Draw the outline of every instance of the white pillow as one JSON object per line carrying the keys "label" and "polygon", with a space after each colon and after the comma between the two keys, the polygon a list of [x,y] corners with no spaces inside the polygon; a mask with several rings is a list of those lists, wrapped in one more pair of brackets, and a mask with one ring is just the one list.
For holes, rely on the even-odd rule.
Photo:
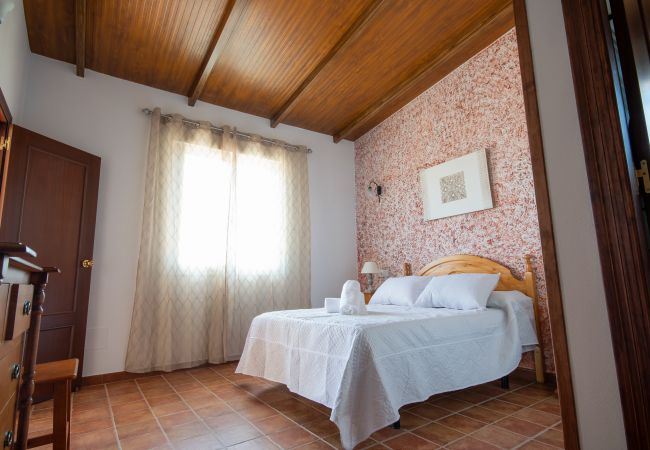
{"label": "white pillow", "polygon": [[498,283],[500,276],[499,274],[455,274],[443,276],[433,277],[416,301],[414,306],[425,307],[440,307],[463,310],[478,309],[484,309],[490,295]]}
{"label": "white pillow", "polygon": [[413,306],[418,297],[430,281],[432,277],[414,276],[405,276],[403,277],[394,277],[386,279],[379,287],[370,300],[369,304],[388,304],[404,306]]}

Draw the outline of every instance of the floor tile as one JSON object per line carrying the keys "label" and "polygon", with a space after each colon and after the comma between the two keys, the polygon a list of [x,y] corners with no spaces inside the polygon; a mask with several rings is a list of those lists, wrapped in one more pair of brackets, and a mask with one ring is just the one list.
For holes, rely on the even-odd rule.
{"label": "floor tile", "polygon": [[242,409],[238,411],[239,413],[247,419],[252,421],[272,416],[278,412],[267,405],[261,404],[259,405],[253,405]]}
{"label": "floor tile", "polygon": [[494,423],[494,425],[516,433],[530,437],[534,436],[538,434],[546,427],[536,424],[510,416]]}
{"label": "floor tile", "polygon": [[288,449],[309,443],[317,440],[316,436],[310,433],[304,429],[296,425],[295,425],[282,430],[268,435],[267,437],[277,445],[284,449]]}
{"label": "floor tile", "polygon": [[563,434],[562,432],[554,429],[550,429],[535,438],[537,441],[554,446],[560,448],[564,448]]}
{"label": "floor tile", "polygon": [[426,425],[415,430],[414,433],[419,436],[438,444],[445,445],[463,436],[463,433],[438,423],[431,423],[433,424]]}
{"label": "floor tile", "polygon": [[278,448],[275,444],[265,437],[262,437],[254,439],[229,447],[228,446],[228,450],[277,450]]}
{"label": "floor tile", "polygon": [[[253,423],[263,434],[268,434],[282,430],[295,425],[295,423],[287,418],[277,413],[276,415],[254,421]],[[313,429],[308,427],[309,431],[311,431],[320,436],[321,434],[316,433]],[[336,433],[336,427],[334,425],[335,431]]]}
{"label": "floor tile", "polygon": [[452,412],[437,406],[426,403],[421,404],[408,410],[409,413],[415,414],[428,419],[435,420],[439,419],[445,416],[452,414]]}
{"label": "floor tile", "polygon": [[512,414],[517,411],[523,408],[522,406],[507,402],[498,399],[494,399],[484,403],[480,406],[486,408],[505,414]]}
{"label": "floor tile", "polygon": [[440,448],[440,446],[410,433],[406,433],[398,437],[383,442],[384,445],[393,450],[432,450]]}
{"label": "floor tile", "polygon": [[500,397],[499,399],[505,401],[523,406],[529,406],[539,401],[538,399],[530,397],[513,392]]}
{"label": "floor tile", "polygon": [[148,410],[149,408],[148,404],[143,400],[137,400],[137,401],[115,405],[113,403],[111,406],[112,412],[114,416],[128,414],[141,411]]}
{"label": "floor tile", "polygon": [[492,423],[506,416],[505,414],[488,409],[481,406],[477,406],[461,411],[459,414],[463,415],[482,422],[487,423]]}
{"label": "floor tile", "polygon": [[446,448],[450,450],[499,450],[499,448],[493,445],[483,441],[474,438],[470,436],[459,439],[446,447]]}
{"label": "floor tile", "polygon": [[158,396],[147,399],[147,403],[152,407],[169,403],[177,402],[182,401],[181,397],[174,393],[166,395]]}
{"label": "floor tile", "polygon": [[168,438],[173,442],[179,441],[194,437],[210,434],[210,429],[201,421],[197,420],[177,425],[165,429]]}
{"label": "floor tile", "polygon": [[336,424],[329,419],[329,417],[323,415],[319,417],[314,420],[302,422],[299,424],[314,434],[318,436],[323,437],[338,433],[338,428]]}
{"label": "floor tile", "polygon": [[166,430],[170,429],[176,426],[195,421],[197,420],[196,416],[190,411],[186,411],[174,414],[173,414],[158,418],[158,420],[163,429]]}
{"label": "floor tile", "polygon": [[156,417],[160,417],[181,412],[190,410],[188,406],[185,402],[179,400],[158,405],[150,407]]}
{"label": "floor tile", "polygon": [[104,449],[117,448],[117,443],[114,430],[110,429],[104,429],[90,432],[71,435],[70,448],[73,449],[95,450]]}
{"label": "floor tile", "polygon": [[148,420],[152,419],[154,417],[152,413],[148,410],[144,410],[142,411],[137,411],[129,413],[125,413],[121,415],[117,416],[113,416],[113,419],[117,425],[121,424],[134,422]]}
{"label": "floor tile", "polygon": [[111,395],[109,396],[111,405],[116,405],[124,403],[127,403],[143,399],[142,394],[138,391],[136,392],[132,392],[121,394]]}
{"label": "floor tile", "polygon": [[518,447],[518,450],[549,450],[558,449],[555,447],[553,447],[543,443],[534,440],[532,441],[527,442],[520,447]]}
{"label": "floor tile", "polygon": [[251,425],[247,424],[243,424],[230,427],[214,430],[215,435],[224,446],[230,446],[259,437],[261,433]]}
{"label": "floor tile", "polygon": [[481,403],[490,399],[492,397],[476,392],[467,390],[463,391],[451,395],[451,398],[475,404]]}
{"label": "floor tile", "polygon": [[117,431],[119,439],[122,440],[136,435],[149,433],[154,432],[160,429],[157,421],[150,419],[151,420],[142,421],[131,423],[121,424],[117,426]]}
{"label": "floor tile", "polygon": [[155,448],[164,445],[167,441],[164,435],[159,429],[148,433],[134,435],[124,439],[120,439],[120,445],[123,450],[146,450]]}
{"label": "floor tile", "polygon": [[561,412],[559,404],[553,401],[542,401],[542,402],[532,405],[531,408],[541,411],[553,414],[560,416]]}
{"label": "floor tile", "polygon": [[204,434],[202,435],[174,442],[174,448],[177,450],[197,450],[216,449],[223,448],[221,444],[215,436],[211,434]]}
{"label": "floor tile", "polygon": [[548,427],[557,423],[561,420],[560,416],[543,412],[536,409],[529,408],[525,408],[516,412],[511,416],[521,419],[534,423]]}
{"label": "floor tile", "polygon": [[386,440],[391,439],[402,434],[407,431],[401,428],[396,429],[392,426],[388,426],[375,432],[371,436],[371,438],[379,442],[382,442]]}
{"label": "floor tile", "polygon": [[197,409],[194,409],[197,414],[202,417],[215,417],[223,414],[232,412],[232,410],[225,402],[220,401],[206,406],[201,407]]}
{"label": "floor tile", "polygon": [[481,422],[459,414],[455,414],[444,418],[437,421],[437,422],[466,434],[472,433],[485,426],[485,423]]}
{"label": "floor tile", "polygon": [[228,428],[245,425],[249,424],[245,419],[236,413],[232,412],[231,413],[227,413],[217,416],[203,417],[204,422],[213,430],[224,430]]}
{"label": "floor tile", "polygon": [[307,444],[296,447],[295,450],[332,450],[333,448],[332,446],[323,441],[319,440]]}
{"label": "floor tile", "polygon": [[473,437],[492,444],[502,448],[512,448],[522,443],[528,439],[525,436],[519,435],[493,425],[488,426],[483,428],[472,434]]}

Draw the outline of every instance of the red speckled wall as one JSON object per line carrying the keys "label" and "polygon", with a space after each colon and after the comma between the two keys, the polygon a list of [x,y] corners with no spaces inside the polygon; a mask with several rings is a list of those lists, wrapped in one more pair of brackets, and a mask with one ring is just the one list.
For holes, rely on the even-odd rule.
{"label": "red speckled wall", "polygon": [[[364,261],[375,261],[393,274],[401,274],[403,262],[411,262],[415,270],[440,257],[453,254],[475,254],[495,260],[511,268],[517,276],[521,276],[524,266],[523,254],[533,254],[537,269],[537,287],[542,306],[541,310],[546,369],[554,372],[553,357],[546,301],[546,287],[542,269],[541,247],[533,183],[515,31],[513,29],[355,142],[356,160],[358,269]],[[495,208],[431,221],[424,221],[418,171],[482,148],[486,148]],[[367,193],[367,185],[373,179],[385,188],[381,203]],[[533,368],[532,358],[527,354],[521,365]]]}

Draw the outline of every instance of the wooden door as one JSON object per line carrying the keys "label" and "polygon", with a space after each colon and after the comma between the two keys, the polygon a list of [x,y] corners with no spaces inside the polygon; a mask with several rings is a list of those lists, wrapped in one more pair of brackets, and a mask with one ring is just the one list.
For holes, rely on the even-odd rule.
{"label": "wooden door", "polygon": [[3,216],[0,228],[0,241],[27,243],[38,252],[35,262],[59,267],[62,274],[50,278],[42,321],[37,362],[45,362],[75,357],[80,360],[78,383],[81,378],[92,264],[94,235],[100,167],[100,158],[15,125],[12,146]]}

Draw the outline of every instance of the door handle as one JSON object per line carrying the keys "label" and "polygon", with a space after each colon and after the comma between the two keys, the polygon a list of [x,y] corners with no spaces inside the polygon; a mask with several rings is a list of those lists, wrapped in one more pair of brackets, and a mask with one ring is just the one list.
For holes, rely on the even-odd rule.
{"label": "door handle", "polygon": [[94,260],[92,259],[85,259],[81,262],[81,266],[84,268],[92,268],[94,264]]}

